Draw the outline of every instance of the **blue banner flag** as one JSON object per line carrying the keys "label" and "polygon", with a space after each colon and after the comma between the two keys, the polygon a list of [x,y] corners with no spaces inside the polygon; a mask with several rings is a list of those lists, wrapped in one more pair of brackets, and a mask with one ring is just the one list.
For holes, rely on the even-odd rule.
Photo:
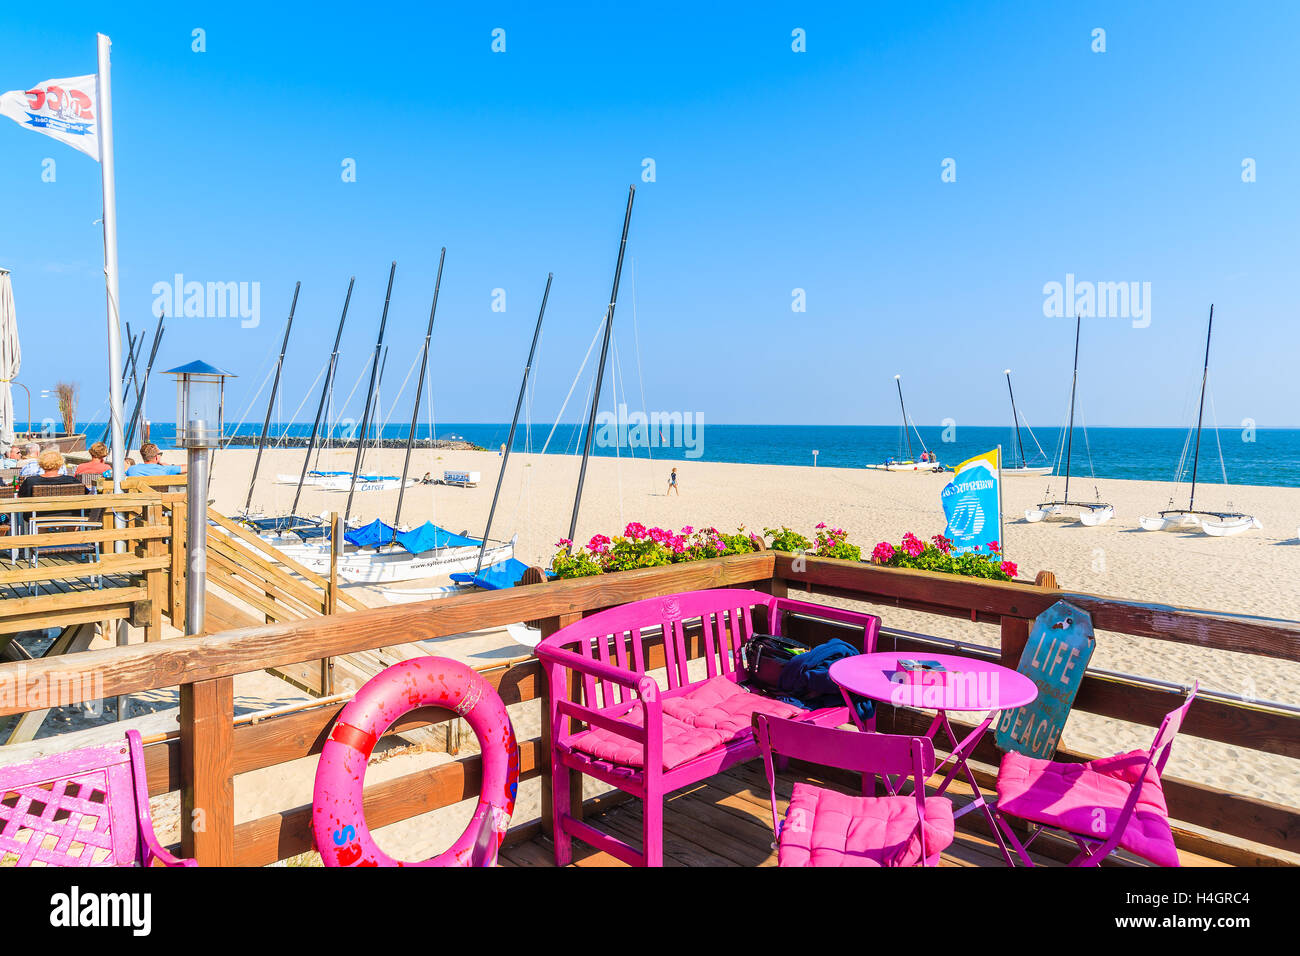
{"label": "blue banner flag", "polygon": [[1001,543],[1000,447],[962,462],[955,470],[952,480],[941,492],[941,500],[947,521],[945,536],[952,540],[954,553],[964,553],[978,548],[986,553],[990,543]]}

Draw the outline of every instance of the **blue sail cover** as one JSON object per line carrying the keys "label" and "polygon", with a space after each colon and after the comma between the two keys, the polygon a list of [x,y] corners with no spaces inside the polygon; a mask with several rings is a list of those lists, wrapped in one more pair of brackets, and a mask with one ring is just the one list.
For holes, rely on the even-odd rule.
{"label": "blue sail cover", "polygon": [[529,566],[513,557],[481,569],[478,575],[462,572],[453,573],[449,576],[455,583],[472,584],[484,590],[494,590],[505,589],[515,586]]}
{"label": "blue sail cover", "polygon": [[369,524],[345,533],[346,542],[358,547],[375,547],[393,542],[396,530],[378,518]]}
{"label": "blue sail cover", "polygon": [[482,543],[478,540],[452,533],[427,521],[422,525],[409,531],[396,534],[396,542],[410,553],[417,554],[432,550],[450,547],[477,547]]}

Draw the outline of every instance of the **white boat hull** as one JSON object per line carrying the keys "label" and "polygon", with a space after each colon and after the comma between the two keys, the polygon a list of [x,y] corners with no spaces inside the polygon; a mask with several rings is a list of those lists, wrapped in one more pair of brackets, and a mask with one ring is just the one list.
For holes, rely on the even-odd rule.
{"label": "white boat hull", "polygon": [[[395,490],[403,486],[400,478],[370,480],[358,479],[355,484],[355,490],[351,477],[334,477],[321,479],[316,482],[316,487],[326,491],[347,492],[354,489],[357,493]],[[404,487],[410,488],[420,484],[418,480],[408,478]]]}
{"label": "white boat hull", "polygon": [[[357,584],[385,584],[474,570],[478,560],[478,547],[464,546],[437,550],[413,555],[399,548],[379,552],[369,551],[346,552],[338,557],[337,570],[339,577],[346,582]],[[329,575],[330,551],[327,544],[303,546],[295,550],[284,549],[287,555],[317,574]],[[491,546],[485,552],[483,565],[487,566],[514,557],[513,542]]]}
{"label": "white boat hull", "polygon": [[[1096,526],[1106,523],[1114,517],[1114,510],[1112,506],[1107,505],[1100,507],[1080,506],[1078,521],[1082,524],[1089,527]],[[1064,513],[1062,507],[1058,505],[1049,505],[1044,507],[1025,509],[1025,521],[1032,523],[1040,522],[1050,517],[1060,516]]]}
{"label": "white boat hull", "polygon": [[1244,515],[1239,517],[1231,518],[1220,521],[1202,520],[1201,529],[1207,534],[1213,536],[1230,536],[1254,529],[1262,529],[1262,523],[1256,518]]}
{"label": "white boat hull", "polygon": [[877,470],[895,472],[934,472],[943,469],[939,462],[894,462],[890,463],[872,464],[865,466],[868,470]]}
{"label": "white boat hull", "polygon": [[1173,515],[1152,517],[1142,516],[1138,520],[1142,529],[1149,531],[1166,531],[1191,530],[1201,526],[1201,518],[1195,515]]}
{"label": "white boat hull", "polygon": [[411,603],[442,598],[452,594],[464,592],[467,588],[454,584],[410,589],[386,588],[379,588],[380,592],[388,602],[395,604]]}
{"label": "white boat hull", "polygon": [[1097,526],[1106,523],[1114,517],[1114,508],[1108,505],[1104,507],[1085,509],[1079,514],[1079,521],[1086,526]]}
{"label": "white boat hull", "polygon": [[1002,468],[1001,473],[1001,477],[1039,477],[1050,475],[1053,469],[1052,466],[1043,466],[1039,467]]}

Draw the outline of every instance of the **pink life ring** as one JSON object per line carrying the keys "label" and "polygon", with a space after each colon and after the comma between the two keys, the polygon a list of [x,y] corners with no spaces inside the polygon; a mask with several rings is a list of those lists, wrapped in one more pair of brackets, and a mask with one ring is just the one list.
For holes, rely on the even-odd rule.
{"label": "pink life ring", "polygon": [[[369,680],[344,708],[324,745],[315,777],[312,822],[316,845],[326,866],[485,866],[494,863],[515,803],[519,773],[519,749],[503,700],[482,676],[463,664],[440,656],[410,659],[388,668]],[[477,808],[466,830],[446,852],[418,864],[394,860],[381,851],[370,835],[363,813],[364,778],[368,760],[380,736],[403,714],[424,706],[444,707],[464,718],[475,731],[481,746],[483,767],[482,787]]]}

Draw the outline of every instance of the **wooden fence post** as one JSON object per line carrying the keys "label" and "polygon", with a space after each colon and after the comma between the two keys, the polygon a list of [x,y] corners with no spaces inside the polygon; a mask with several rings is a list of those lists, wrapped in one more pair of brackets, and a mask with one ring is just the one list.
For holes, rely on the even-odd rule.
{"label": "wooden fence post", "polygon": [[[146,642],[158,641],[162,639],[162,606],[165,599],[162,579],[163,571],[160,567],[146,571],[147,592],[150,605],[149,623],[146,628],[145,637]],[[146,525],[150,530],[161,528],[164,524],[162,503],[148,507]],[[164,556],[164,546],[161,539],[155,537],[147,540],[145,551],[147,556],[152,558]]]}
{"label": "wooden fence post", "polygon": [[234,865],[233,744],[233,678],[227,677],[180,685],[180,732],[182,788],[181,827],[183,854],[198,861],[201,866],[230,866]]}

